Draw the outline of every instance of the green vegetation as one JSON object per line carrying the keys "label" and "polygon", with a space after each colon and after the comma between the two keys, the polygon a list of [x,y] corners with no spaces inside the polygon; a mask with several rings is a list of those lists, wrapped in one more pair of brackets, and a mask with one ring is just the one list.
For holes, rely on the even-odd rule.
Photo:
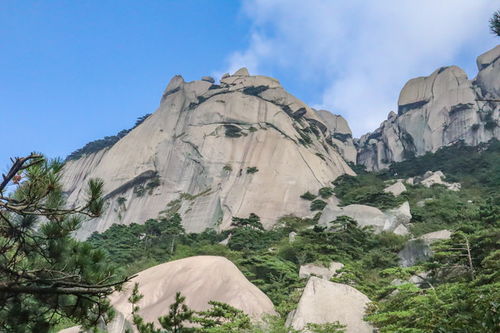
{"label": "green vegetation", "polygon": [[318,193],[323,199],[327,199],[331,197],[334,193],[334,189],[330,187],[324,187],[320,189]]}
{"label": "green vegetation", "polygon": [[224,171],[231,172],[233,170],[231,165],[227,164],[225,165],[224,165],[223,169]]}
{"label": "green vegetation", "polygon": [[106,148],[112,146],[122,138],[145,121],[151,114],[146,114],[146,115],[139,117],[132,128],[123,130],[119,132],[113,136],[107,136],[101,139],[96,140],[88,143],[83,147],[73,152],[67,156],[66,161],[77,160],[85,155],[94,153]]}
{"label": "green vegetation", "polygon": [[13,165],[3,177],[0,187],[0,332],[47,332],[57,324],[77,322],[85,327],[94,327],[100,318],[108,319],[112,317],[111,307],[106,297],[128,279],[121,279],[114,265],[110,263],[102,250],[92,248],[90,244],[72,239],[71,234],[78,229],[83,217],[97,217],[101,212],[104,202],[101,197],[103,184],[101,180],[93,179],[88,182],[87,199],[79,208],[67,209],[59,182],[60,174],[63,164],[59,160],[47,161],[42,155],[32,154],[26,157],[13,159]]}
{"label": "green vegetation", "polygon": [[351,176],[346,174],[339,177],[332,183],[335,187],[334,192],[336,197],[340,199],[342,205],[358,204],[362,204],[376,207],[383,210],[396,207],[402,204],[406,199],[404,195],[396,197],[391,193],[387,193],[382,190],[388,185],[384,182],[383,178],[373,173],[365,173],[367,172],[358,174],[358,176]]}
{"label": "green vegetation", "polygon": [[253,174],[259,171],[260,170],[256,167],[249,167],[246,169],[246,173],[249,174]]}
{"label": "green vegetation", "polygon": [[237,138],[242,136],[242,131],[240,127],[234,125],[226,124],[225,126],[224,124],[225,131],[225,135],[226,137]]}
{"label": "green vegetation", "polygon": [[315,199],[318,196],[313,194],[308,191],[307,192],[301,195],[300,198],[302,198],[302,199],[311,201]]}
{"label": "green vegetation", "polygon": [[323,210],[326,206],[328,204],[324,201],[320,199],[315,199],[317,200],[312,201],[310,206],[310,210],[313,211],[319,211]]}

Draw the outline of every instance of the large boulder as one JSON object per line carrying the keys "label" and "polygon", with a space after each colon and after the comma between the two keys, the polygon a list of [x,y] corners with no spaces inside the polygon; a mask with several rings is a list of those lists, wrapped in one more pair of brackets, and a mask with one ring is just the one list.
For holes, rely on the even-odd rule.
{"label": "large boulder", "polygon": [[[157,318],[168,313],[169,307],[174,301],[176,292],[181,292],[186,298],[185,302],[192,310],[201,311],[209,308],[209,301],[217,301],[229,304],[243,311],[256,321],[266,314],[272,315],[276,314],[271,300],[245,277],[234,264],[225,258],[214,256],[196,256],[169,262],[149,268],[141,272],[127,284],[123,291],[114,293],[110,297],[111,304],[116,309],[116,317],[112,322],[106,325],[101,322],[99,328],[109,333],[124,333],[130,330],[135,332],[135,328],[131,323],[131,305],[128,299],[131,295],[132,287],[137,282],[139,286],[139,290],[144,296],[138,304],[141,308],[139,314],[148,322],[157,322]],[[76,333],[80,331],[80,327],[76,326],[60,331],[60,333]]]}
{"label": "large boulder", "polygon": [[180,76],[175,76],[166,89],[158,110],[114,144],[97,151],[88,153],[79,158],[66,161],[63,172],[62,183],[69,205],[80,205],[85,198],[85,183],[91,178],[102,178],[104,182],[105,209],[101,217],[84,223],[76,236],[82,240],[95,231],[102,232],[114,224],[142,223],[161,214],[176,212],[181,215],[183,225],[188,232],[201,232],[208,228],[220,230],[229,229],[232,216],[245,217],[252,213],[258,213],[264,226],[269,229],[282,215],[311,216],[308,202],[299,198],[306,191],[317,191],[344,173],[354,174],[330,140],[331,132],[317,112],[284,90],[276,79],[263,76],[251,76],[245,68],[232,75],[222,78],[219,85],[212,84],[208,79],[187,82]]}
{"label": "large boulder", "polygon": [[408,230],[407,227],[411,220],[411,216],[409,203],[405,202],[399,207],[382,212],[381,210],[375,207],[365,205],[357,204],[348,205],[344,207],[339,207],[335,205],[329,205],[324,209],[320,218],[318,224],[323,226],[327,226],[339,216],[347,216],[355,219],[360,227],[369,226],[373,227],[375,232],[390,231],[402,235],[408,234]]}
{"label": "large boulder", "polygon": [[[139,273],[128,285],[132,286],[135,282],[139,284],[139,290],[145,296],[139,303],[141,309],[139,313],[146,321],[151,322],[168,312],[169,307],[174,301],[176,292],[181,292],[186,298],[186,303],[192,310],[201,311],[209,308],[208,302],[212,300],[229,304],[243,311],[254,319],[258,319],[265,314],[275,314],[274,306],[269,298],[253,284],[249,282],[234,264],[225,258],[214,256],[196,256],[165,263],[148,269]],[[131,306],[128,301],[131,291],[131,287],[122,292],[117,292],[110,296],[111,303],[115,309],[124,315],[127,320],[131,320]]]}
{"label": "large boulder", "polygon": [[500,73],[500,45],[497,45],[496,47],[489,51],[483,54],[477,58],[477,64],[479,72],[475,81],[476,85],[480,88],[484,96],[488,99],[500,99],[500,79],[499,81]]}
{"label": "large boulder", "polygon": [[417,177],[412,181],[416,184],[421,184],[428,188],[436,184],[443,185],[448,189],[452,191],[459,191],[461,187],[461,183],[449,183],[443,180],[446,178],[442,171],[438,171],[434,172],[432,171],[428,171],[421,177]]}
{"label": "large boulder", "polygon": [[350,286],[343,284],[331,282],[317,277],[310,277],[300,299],[297,309],[291,312],[286,323],[294,329],[301,330],[305,328],[308,323],[324,324],[338,321],[341,324],[346,325],[346,333],[372,333],[373,329],[368,323],[363,320],[365,309],[370,301],[367,296]]}
{"label": "large boulder", "polygon": [[432,252],[431,245],[435,242],[439,240],[443,240],[451,238],[451,231],[447,230],[441,230],[425,234],[417,238],[409,240],[405,245],[403,249],[398,253],[400,260],[400,266],[405,267],[409,267],[417,264],[422,261],[426,260],[432,256]]}
{"label": "large boulder", "polygon": [[398,102],[398,114],[390,113],[387,120],[382,123],[379,128],[372,132],[363,135],[357,143],[358,153],[357,162],[365,166],[370,170],[378,170],[388,167],[390,163],[402,161],[414,156],[436,151],[442,147],[462,141],[466,144],[473,145],[488,141],[494,138],[500,139],[500,105],[493,100],[499,99],[500,85],[500,47],[498,46],[477,58],[479,72],[476,80],[470,81],[464,71],[456,66],[444,67],[438,69],[429,76],[415,78],[408,81],[401,91]]}
{"label": "large boulder", "polygon": [[399,196],[399,195],[407,190],[405,186],[402,181],[398,179],[394,184],[387,186],[384,190],[384,192],[393,194],[395,196]]}

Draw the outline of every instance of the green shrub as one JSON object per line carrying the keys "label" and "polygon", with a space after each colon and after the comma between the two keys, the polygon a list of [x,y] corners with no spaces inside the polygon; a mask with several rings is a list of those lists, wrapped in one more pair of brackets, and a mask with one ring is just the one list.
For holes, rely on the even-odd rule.
{"label": "green shrub", "polygon": [[320,211],[324,209],[327,204],[325,201],[319,199],[315,199],[317,200],[312,201],[310,206],[310,210],[312,211],[316,211],[318,210]]}
{"label": "green shrub", "polygon": [[326,199],[330,197],[334,194],[334,189],[330,187],[324,187],[319,190],[319,195],[324,199]]}
{"label": "green shrub", "polygon": [[391,193],[387,193],[383,191],[386,185],[383,180],[383,178],[371,173],[366,173],[356,176],[344,175],[337,178],[333,183],[335,186],[334,192],[341,201],[341,205],[360,204],[373,206],[383,210],[397,207],[403,203],[407,198],[403,195],[396,197]]}
{"label": "green shrub", "polygon": [[249,167],[246,169],[246,173],[249,174],[253,174],[259,171],[260,170],[256,167]]}
{"label": "green shrub", "polygon": [[311,201],[315,199],[317,196],[313,194],[308,191],[306,192],[299,197],[302,198],[302,199]]}
{"label": "green shrub", "polygon": [[225,135],[226,137],[237,138],[242,136],[241,129],[240,127],[233,125],[226,124],[225,126],[224,124],[225,131]]}

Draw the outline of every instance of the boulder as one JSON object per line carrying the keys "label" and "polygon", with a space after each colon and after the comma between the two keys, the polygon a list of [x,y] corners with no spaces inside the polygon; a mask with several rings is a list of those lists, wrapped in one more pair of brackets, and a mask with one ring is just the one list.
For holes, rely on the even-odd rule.
{"label": "boulder", "polygon": [[400,260],[400,266],[404,267],[408,267],[413,266],[431,257],[432,255],[431,244],[439,240],[449,239],[451,236],[451,231],[447,230],[441,230],[425,234],[417,238],[409,240],[405,245],[403,249],[398,253]]}
{"label": "boulder", "polygon": [[311,263],[300,266],[299,275],[300,278],[307,278],[311,276],[316,276],[322,278],[326,280],[330,280],[334,276],[336,275],[338,270],[342,269],[345,266],[341,263],[337,262],[331,262],[331,264],[327,267]]}
{"label": "boulder", "polygon": [[287,324],[294,329],[301,330],[309,323],[323,324],[337,321],[346,326],[346,333],[372,333],[373,329],[368,323],[363,320],[365,309],[370,301],[367,296],[350,286],[343,284],[331,282],[317,277],[312,276],[309,279],[300,299],[297,309],[290,313],[287,320]]}
{"label": "boulder", "polygon": [[295,242],[297,234],[297,233],[293,231],[289,233],[289,243],[291,243]]}
{"label": "boulder", "polygon": [[384,192],[389,193],[391,193],[395,196],[399,196],[399,195],[407,190],[401,180],[397,180],[396,183],[393,184],[389,186],[384,189]]}
{"label": "boulder", "polygon": [[[275,315],[274,306],[268,297],[254,285],[250,283],[234,264],[225,258],[214,256],[196,256],[169,262],[149,268],[137,274],[122,291],[116,292],[110,296],[110,300],[117,313],[115,319],[107,325],[101,323],[99,328],[109,333],[117,333],[136,332],[135,328],[131,323],[131,305],[128,300],[132,291],[132,287],[135,283],[139,283],[139,292],[145,296],[139,301],[140,310],[139,314],[148,322],[154,322],[159,326],[157,318],[168,313],[170,305],[174,302],[176,292],[181,292],[186,298],[185,303],[192,309],[196,311],[202,311],[209,308],[209,301],[217,301],[229,304],[243,311],[253,319],[258,320],[264,315]],[[60,331],[64,333],[78,333],[80,328],[76,326]]]}
{"label": "boulder", "polygon": [[245,67],[243,67],[241,68],[234,73],[233,76],[249,76],[249,72],[247,68]]}
{"label": "boulder", "polygon": [[449,183],[444,181],[443,179],[446,178],[442,171],[438,171],[434,172],[432,171],[428,171],[421,177],[423,178],[417,178],[416,180],[416,184],[421,184],[428,188],[436,184],[442,185],[446,187],[448,189],[452,191],[459,191],[461,187],[461,183]]}
{"label": "boulder", "polygon": [[[250,283],[234,264],[225,258],[214,256],[196,256],[165,263],[148,269],[139,273],[128,285],[132,286],[135,282],[139,284],[139,290],[145,297],[138,303],[141,308],[139,313],[148,322],[156,321],[157,318],[168,313],[169,305],[173,303],[176,292],[181,292],[186,298],[186,304],[195,311],[201,311],[209,308],[208,302],[212,300],[229,304],[241,310],[254,319],[258,319],[265,314],[275,314],[274,306],[268,297],[254,285]],[[131,291],[131,287],[121,292],[116,292],[110,296],[111,303],[117,311],[123,314],[127,320],[131,320],[131,307],[128,301]]]}
{"label": "boulder", "polygon": [[477,58],[477,64],[479,71],[475,82],[480,89],[485,98],[490,99],[500,99],[500,80],[498,79],[500,76],[500,45],[497,45],[496,47],[489,51],[483,54]]}
{"label": "boulder", "polygon": [[215,79],[213,77],[209,76],[204,76],[200,79],[203,81],[205,81],[213,84],[214,82],[215,84]]}
{"label": "boulder", "polygon": [[328,206],[324,209],[320,218],[318,224],[323,226],[327,226],[339,216],[347,216],[355,219],[360,227],[368,226],[372,226],[375,232],[389,231],[404,235],[408,233],[407,225],[410,223],[411,217],[409,202],[405,202],[399,207],[382,212],[380,209],[371,206],[356,204],[349,205],[344,207],[340,207],[333,205]]}

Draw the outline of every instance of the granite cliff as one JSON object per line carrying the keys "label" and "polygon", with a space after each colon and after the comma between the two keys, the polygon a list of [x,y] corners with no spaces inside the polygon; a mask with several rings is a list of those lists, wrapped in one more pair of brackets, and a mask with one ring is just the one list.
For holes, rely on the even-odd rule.
{"label": "granite cliff", "polygon": [[100,150],[67,161],[64,169],[63,186],[70,204],[77,204],[85,195],[82,186],[89,178],[98,177],[104,179],[106,206],[104,214],[98,219],[84,223],[77,237],[85,238],[95,231],[102,232],[115,223],[142,223],[148,219],[177,212],[181,215],[185,229],[190,232],[200,232],[208,228],[219,230],[228,229],[233,216],[243,217],[255,212],[260,216],[265,227],[270,227],[282,216],[289,214],[300,216],[310,215],[309,204],[299,197],[308,190],[319,190],[343,173],[354,174],[340,154],[345,153],[349,161],[354,159],[353,145],[348,149],[335,136],[351,134],[346,122],[325,120],[325,111],[319,113],[285,91],[277,80],[262,76],[251,76],[245,68],[231,75],[225,75],[217,85],[211,77],[187,83],[181,76],[175,76],[168,85],[163,95],[158,110],[113,144]]}
{"label": "granite cliff", "polygon": [[500,126],[499,122],[500,106],[500,45],[483,54],[477,58],[478,74],[475,79],[469,80],[465,72],[458,67],[454,66],[439,68],[429,76],[415,78],[408,81],[401,91],[398,102],[398,113],[390,112],[387,119],[375,131],[365,134],[356,142],[358,151],[357,163],[364,165],[369,170],[378,170],[386,168],[390,163],[402,161],[415,156],[422,155],[427,152],[434,152],[440,148],[462,141],[469,145],[476,145],[483,142],[487,142],[493,138],[500,139]]}

